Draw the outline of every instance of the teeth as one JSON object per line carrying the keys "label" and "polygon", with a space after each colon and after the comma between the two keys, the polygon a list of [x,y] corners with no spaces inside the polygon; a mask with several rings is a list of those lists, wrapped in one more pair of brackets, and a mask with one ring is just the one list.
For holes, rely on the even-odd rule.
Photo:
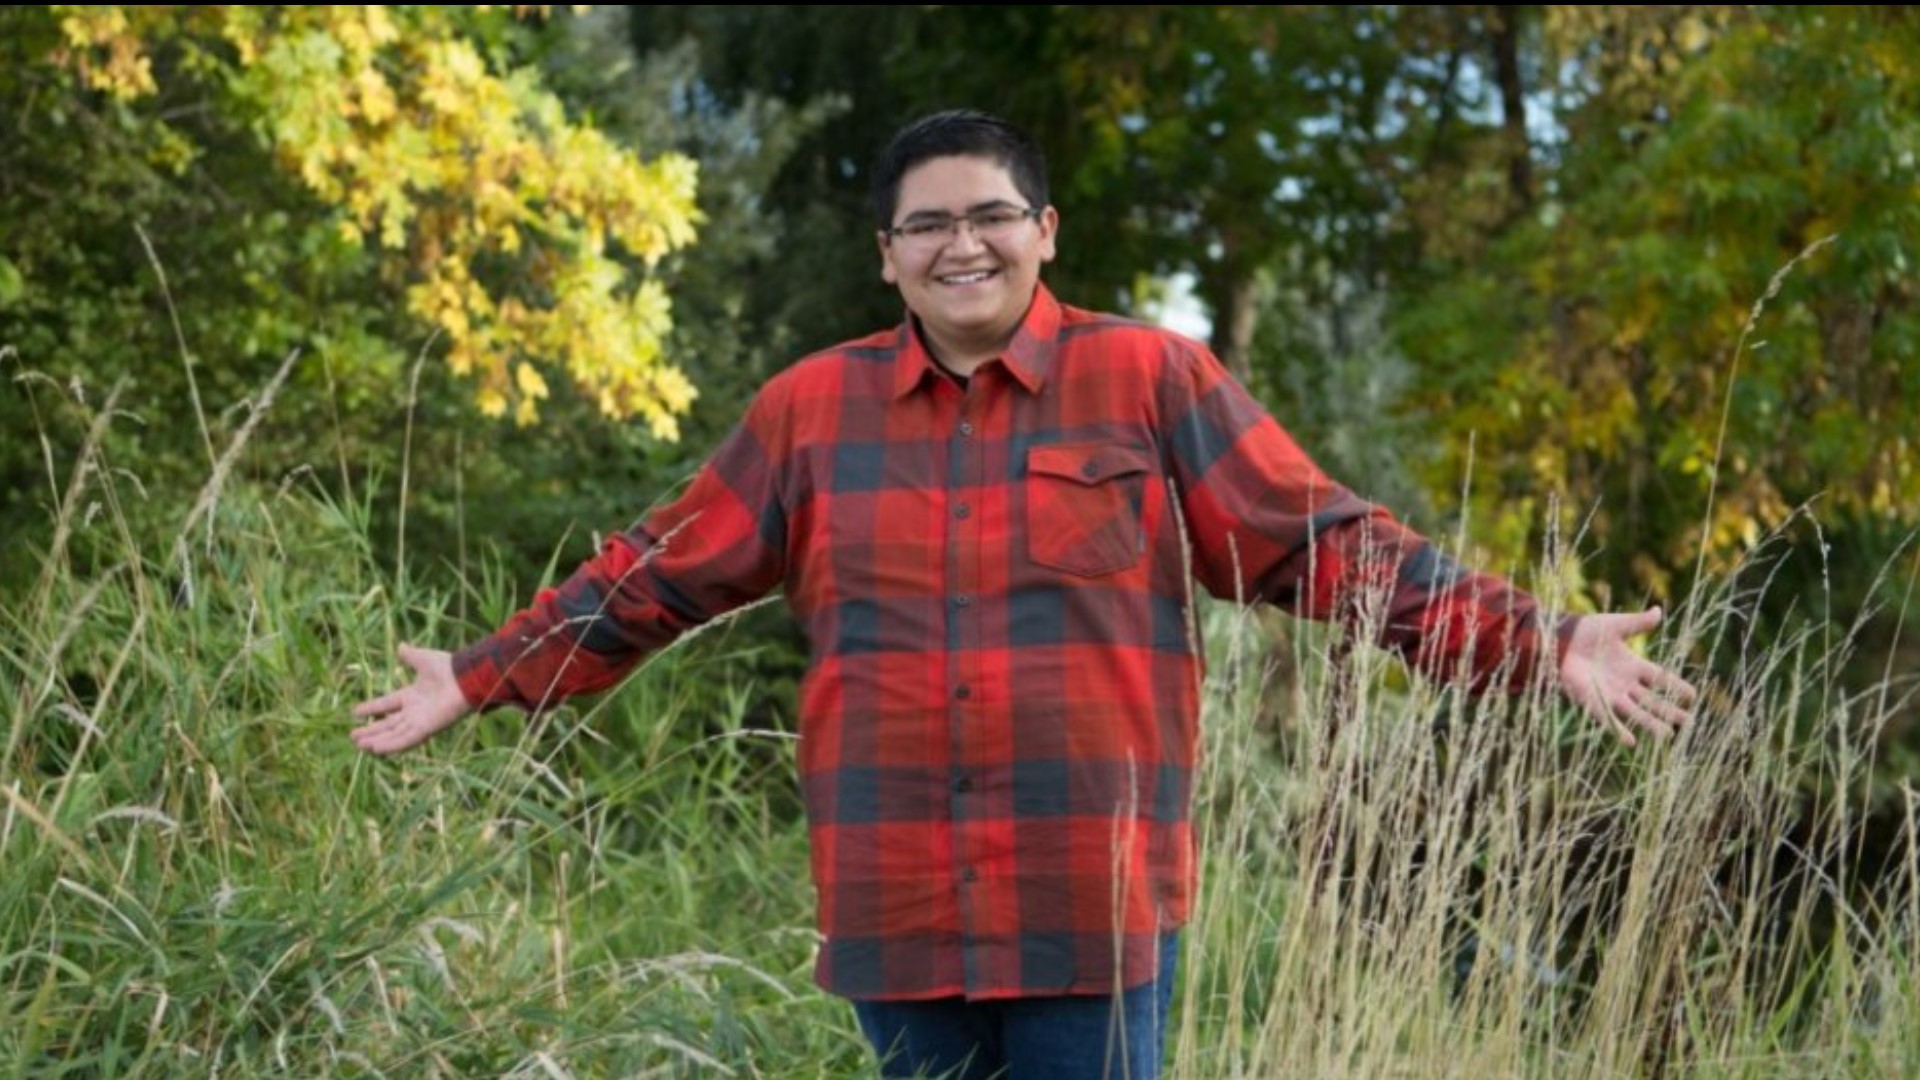
{"label": "teeth", "polygon": [[984,270],[971,273],[945,276],[941,280],[949,284],[970,284],[986,280],[991,275],[991,271]]}

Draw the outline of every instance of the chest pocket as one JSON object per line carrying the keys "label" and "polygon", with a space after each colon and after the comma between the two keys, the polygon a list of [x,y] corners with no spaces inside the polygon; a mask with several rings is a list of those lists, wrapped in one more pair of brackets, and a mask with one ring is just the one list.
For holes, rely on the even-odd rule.
{"label": "chest pocket", "polygon": [[1080,576],[1092,577],[1110,574],[1133,566],[1142,556],[1141,504],[1150,464],[1148,452],[1137,447],[1100,443],[1037,446],[1028,449],[1026,484],[1028,556],[1034,563]]}

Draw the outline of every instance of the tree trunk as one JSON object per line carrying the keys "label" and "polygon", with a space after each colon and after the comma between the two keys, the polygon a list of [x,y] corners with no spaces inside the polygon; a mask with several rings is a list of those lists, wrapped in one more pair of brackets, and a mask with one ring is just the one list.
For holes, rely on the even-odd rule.
{"label": "tree trunk", "polygon": [[1526,127],[1523,81],[1519,57],[1520,7],[1513,5],[1499,5],[1492,29],[1492,48],[1503,110],[1502,125],[1508,152],[1509,183],[1516,214],[1530,208],[1533,197],[1533,182],[1531,178],[1530,145]]}
{"label": "tree trunk", "polygon": [[1223,269],[1204,286],[1213,321],[1210,346],[1237,380],[1246,385],[1251,378],[1251,344],[1257,320],[1257,284],[1255,276],[1249,273],[1233,273]]}

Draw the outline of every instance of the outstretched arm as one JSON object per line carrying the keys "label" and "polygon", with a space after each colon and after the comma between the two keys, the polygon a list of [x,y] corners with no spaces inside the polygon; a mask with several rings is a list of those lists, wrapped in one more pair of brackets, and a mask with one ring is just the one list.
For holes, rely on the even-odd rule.
{"label": "outstretched arm", "polygon": [[472,711],[455,677],[451,653],[403,644],[398,649],[399,658],[416,673],[412,682],[398,690],[361,703],[352,710],[356,718],[372,721],[353,730],[350,737],[361,750],[385,756],[414,748]]}
{"label": "outstretched arm", "polygon": [[454,654],[402,645],[399,656],[416,674],[410,685],[357,705],[353,715],[370,722],[351,732],[356,745],[370,753],[390,754],[416,747],[469,712],[507,705],[538,713],[573,695],[608,689],[648,656],[689,629],[762,596],[783,578],[785,517],[776,488],[780,465],[771,449],[781,444],[787,411],[778,378],[767,386],[681,496],[632,527],[607,539],[600,550],[558,585],[544,590],[495,632]]}
{"label": "outstretched arm", "polygon": [[1610,726],[1625,745],[1635,746],[1634,726],[1663,739],[1689,722],[1688,708],[1696,698],[1695,688],[1678,675],[1632,652],[1626,645],[1628,639],[1656,628],[1664,617],[1657,607],[1639,613],[1590,615],[1580,618],[1561,658],[1558,672],[1563,690],[1593,718]]}
{"label": "outstretched arm", "polygon": [[1663,738],[1685,723],[1696,692],[1682,678],[1631,652],[1626,642],[1660,624],[1660,610],[1578,617],[1549,623],[1535,598],[1498,577],[1461,567],[1379,507],[1369,504],[1323,474],[1266,411],[1237,385],[1212,355],[1198,347],[1169,355],[1157,401],[1169,434],[1169,454],[1196,574],[1215,595],[1240,599],[1242,590],[1309,618],[1352,620],[1430,678],[1463,678],[1470,690],[1524,690],[1545,668],[1584,710],[1633,746],[1633,727]]}

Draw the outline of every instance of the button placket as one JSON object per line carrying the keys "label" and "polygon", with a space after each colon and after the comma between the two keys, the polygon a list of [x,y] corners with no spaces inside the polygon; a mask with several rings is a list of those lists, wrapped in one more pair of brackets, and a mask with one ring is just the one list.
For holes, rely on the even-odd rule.
{"label": "button placket", "polygon": [[974,575],[978,560],[978,517],[967,493],[979,490],[981,449],[972,416],[986,388],[977,374],[959,405],[959,417],[946,444],[950,455],[945,480],[948,487],[949,512],[945,530],[947,571],[945,615],[950,649],[947,666],[950,690],[948,705],[950,761],[947,802],[953,844],[953,859],[963,952],[971,949],[980,929],[981,912],[975,908],[974,891],[980,877],[975,862],[980,853],[967,823],[971,817],[968,800],[974,798],[973,778],[960,772],[973,757],[969,750],[975,698],[972,669],[965,650],[978,641]]}

